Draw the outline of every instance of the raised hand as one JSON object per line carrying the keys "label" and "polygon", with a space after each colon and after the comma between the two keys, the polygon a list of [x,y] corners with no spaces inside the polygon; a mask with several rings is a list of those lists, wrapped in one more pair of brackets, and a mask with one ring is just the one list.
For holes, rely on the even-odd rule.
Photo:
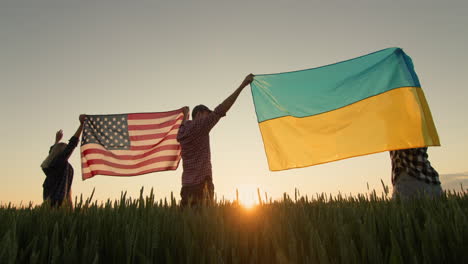
{"label": "raised hand", "polygon": [[248,74],[250,75],[247,75],[242,83],[242,85],[240,86],[244,87],[248,85],[253,81],[254,77],[254,75],[252,74]]}
{"label": "raised hand", "polygon": [[60,130],[56,132],[55,141],[55,143],[57,143],[62,139],[63,135],[63,131],[61,128]]}
{"label": "raised hand", "polygon": [[74,137],[75,137],[79,138],[83,129],[85,118],[86,120],[86,116],[85,114],[81,114],[79,117],[80,125],[74,135]]}
{"label": "raised hand", "polygon": [[186,106],[182,108],[182,109],[184,116],[184,121],[188,120],[189,116],[189,107]]}
{"label": "raised hand", "polygon": [[86,115],[85,114],[81,114],[79,117],[79,120],[81,124],[83,124],[86,118]]}

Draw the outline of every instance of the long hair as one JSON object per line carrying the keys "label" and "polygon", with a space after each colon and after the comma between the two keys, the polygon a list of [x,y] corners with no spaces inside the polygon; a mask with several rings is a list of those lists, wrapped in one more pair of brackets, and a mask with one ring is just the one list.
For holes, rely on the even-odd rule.
{"label": "long hair", "polygon": [[44,168],[49,168],[52,163],[56,157],[64,151],[67,145],[66,143],[58,143],[54,145],[49,152],[49,154],[43,162],[42,161],[41,168],[46,169]]}

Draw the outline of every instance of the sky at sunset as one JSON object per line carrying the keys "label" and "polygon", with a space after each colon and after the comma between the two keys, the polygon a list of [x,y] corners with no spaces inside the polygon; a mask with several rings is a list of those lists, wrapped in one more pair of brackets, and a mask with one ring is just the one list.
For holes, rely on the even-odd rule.
{"label": "sky at sunset", "polygon": [[[79,126],[78,114],[107,114],[168,111],[185,106],[193,107],[201,103],[214,108],[236,89],[248,73],[265,74],[312,68],[345,60],[390,47],[401,47],[412,59],[433,115],[442,146],[429,149],[430,162],[440,174],[443,187],[451,188],[463,182],[468,185],[468,161],[466,152],[468,148],[468,87],[466,83],[468,72],[468,1],[399,0],[391,1],[365,0],[343,1],[220,1],[183,1],[92,1],[0,0],[0,82],[2,94],[0,100],[2,126],[0,141],[0,203],[42,203],[42,186],[45,176],[39,167],[54,140],[56,130],[63,129],[66,142]],[[236,187],[245,199],[256,196],[256,187],[276,200],[285,192],[293,195],[295,187],[304,195],[324,192],[333,194],[367,192],[367,183],[371,189],[382,190],[381,181],[390,186],[390,160],[387,152],[309,167],[278,172],[269,171],[250,90],[247,86],[227,115],[211,132],[211,146],[214,184],[218,198],[234,199]],[[123,190],[136,197],[143,185],[146,191],[153,187],[158,198],[170,196],[171,191],[179,198],[182,168],[175,171],[154,173],[133,177],[98,176],[82,182],[78,147],[69,160],[75,170],[72,194],[88,196],[95,187],[95,200],[117,199]]]}

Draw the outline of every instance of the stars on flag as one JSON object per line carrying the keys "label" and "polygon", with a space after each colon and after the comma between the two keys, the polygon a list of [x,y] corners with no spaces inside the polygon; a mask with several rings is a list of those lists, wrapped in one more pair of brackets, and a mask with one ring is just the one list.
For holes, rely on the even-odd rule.
{"label": "stars on flag", "polygon": [[99,144],[103,146],[107,149],[130,149],[130,142],[129,138],[128,129],[127,114],[120,114],[118,115],[109,115],[105,117],[99,116],[88,115],[84,125],[83,136],[81,146],[89,143],[94,143]]}

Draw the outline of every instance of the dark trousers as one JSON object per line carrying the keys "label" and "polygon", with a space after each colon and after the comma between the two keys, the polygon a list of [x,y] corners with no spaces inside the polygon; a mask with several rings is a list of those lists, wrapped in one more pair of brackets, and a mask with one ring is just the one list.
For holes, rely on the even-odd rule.
{"label": "dark trousers", "polygon": [[181,206],[184,207],[188,205],[193,206],[202,204],[205,202],[212,202],[214,199],[214,186],[211,179],[209,179],[199,184],[188,186],[182,186],[180,194],[182,199],[181,202]]}

